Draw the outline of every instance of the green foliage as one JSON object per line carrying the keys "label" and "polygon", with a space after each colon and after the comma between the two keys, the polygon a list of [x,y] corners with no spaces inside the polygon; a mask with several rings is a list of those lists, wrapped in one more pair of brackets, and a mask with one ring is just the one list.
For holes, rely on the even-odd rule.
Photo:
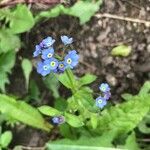
{"label": "green foliage", "polygon": [[21,63],[23,71],[26,81],[26,88],[28,89],[29,82],[29,78],[32,71],[32,63],[27,59],[23,59],[22,61],[22,65]]}
{"label": "green foliage", "polygon": [[128,149],[129,150],[140,150],[138,145],[136,141],[136,137],[134,132],[132,132],[132,134],[128,136],[128,138],[127,139],[124,147]]}
{"label": "green foliage", "polygon": [[129,55],[130,54],[132,49],[130,48],[132,47],[124,45],[120,45],[112,49],[111,54],[114,56],[121,56],[125,57]]}
{"label": "green foliage", "polygon": [[51,125],[45,121],[39,112],[34,108],[26,103],[22,101],[17,101],[14,99],[5,95],[0,94],[0,112],[3,114],[5,114],[21,122],[34,127],[48,131],[51,129]]}
{"label": "green foliage", "polygon": [[44,81],[44,83],[49,90],[52,91],[53,97],[56,99],[60,97],[59,92],[59,86],[60,88],[59,82],[57,78],[54,74],[50,74],[50,75],[46,77],[43,81]]}
{"label": "green foliage", "polygon": [[19,49],[21,45],[20,44],[20,40],[18,36],[12,34],[9,29],[1,29],[0,32],[0,54],[3,53],[7,53],[9,51],[14,51],[15,53],[15,50]]}
{"label": "green foliage", "polygon": [[48,18],[53,18],[63,14],[74,16],[79,18],[80,22],[80,24],[83,24],[90,20],[91,17],[98,11],[101,4],[102,4],[102,0],[98,0],[97,2],[89,1],[80,1],[76,2],[73,6],[69,8],[65,7],[62,5],[58,5],[52,9],[51,9],[48,11],[44,11],[38,14],[35,18],[35,20],[36,22],[42,19],[43,17]]}
{"label": "green foliage", "polygon": [[44,105],[46,106],[42,106],[38,108],[41,113],[48,116],[58,116],[62,114],[61,112],[56,109],[53,108],[49,106]]}
{"label": "green foliage", "polygon": [[7,147],[10,143],[12,139],[12,135],[11,131],[6,131],[0,135],[0,147],[3,148],[7,148]]}
{"label": "green foliage", "polygon": [[11,14],[13,17],[10,18],[10,29],[13,34],[16,34],[24,32],[30,30],[34,25],[34,19],[32,14],[29,9],[28,9],[26,5],[18,5],[16,8]]}
{"label": "green foliage", "polygon": [[1,71],[0,76],[0,90],[3,92],[5,92],[5,84],[9,83],[8,77],[8,73],[11,73],[11,70],[15,63],[15,53],[12,51],[5,53],[0,55],[0,73]]}

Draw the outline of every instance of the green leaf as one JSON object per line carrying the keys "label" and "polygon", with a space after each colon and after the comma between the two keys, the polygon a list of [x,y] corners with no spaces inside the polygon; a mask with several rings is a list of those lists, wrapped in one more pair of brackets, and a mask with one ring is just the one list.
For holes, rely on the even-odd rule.
{"label": "green leaf", "polygon": [[129,150],[140,150],[138,145],[136,141],[136,137],[134,132],[132,132],[132,134],[128,136],[128,138],[127,139],[124,147],[128,149]]}
{"label": "green leaf", "polygon": [[90,20],[91,17],[99,10],[99,6],[102,2],[102,0],[97,1],[99,2],[93,2],[83,1],[79,1],[73,5],[67,13],[67,14],[78,17],[80,20],[80,24],[83,24]]}
{"label": "green leaf", "polygon": [[73,127],[80,127],[84,125],[83,121],[81,120],[79,116],[76,116],[72,114],[66,113],[65,114],[65,121],[70,125]]}
{"label": "green leaf", "polygon": [[52,9],[48,10],[49,11],[44,11],[40,13],[35,17],[35,21],[37,22],[41,20],[44,17],[49,18],[53,18],[58,16],[62,14],[64,14],[74,16],[79,18],[80,22],[80,24],[83,24],[90,20],[90,18],[99,10],[101,3],[102,5],[102,0],[98,0],[97,2],[85,1],[77,1],[72,7],[68,8],[69,7],[65,7],[62,5],[58,5]]}
{"label": "green leaf", "polygon": [[70,69],[67,69],[64,73],[58,76],[58,80],[66,87],[70,89],[74,92],[76,91],[77,85],[77,81],[75,77]]}
{"label": "green leaf", "polygon": [[91,113],[91,124],[93,129],[96,129],[98,122],[98,118],[97,120],[98,115],[93,113]]}
{"label": "green leaf", "polygon": [[131,50],[131,46],[121,45],[118,46],[112,49],[111,54],[111,55],[116,56],[121,56],[125,57],[129,55],[130,54],[132,49]]}
{"label": "green leaf", "polygon": [[6,52],[5,53],[9,51],[14,51],[14,53],[16,49],[17,50],[20,48],[21,44],[20,40],[18,36],[12,34],[12,32],[11,34],[9,30],[0,30],[0,55],[2,52]]}
{"label": "green leaf", "polygon": [[121,150],[119,149],[114,148],[116,149],[110,148],[111,146],[112,148],[112,144],[111,143],[114,138],[116,135],[117,134],[113,131],[111,131],[106,134],[101,135],[103,136],[93,137],[89,137],[83,136],[81,137],[77,140],[64,139],[51,142],[50,142],[47,144],[48,150],[51,150],[52,147],[52,150],[67,150],[65,149],[74,150],[81,150],[79,149],[84,150]]}
{"label": "green leaf", "polygon": [[22,33],[29,30],[33,27],[35,22],[34,21],[33,15],[32,14],[26,5],[19,5],[15,8],[17,9],[14,9],[13,13],[13,17],[10,21],[10,28],[11,32],[16,34],[21,33]]}
{"label": "green leaf", "polygon": [[139,122],[138,128],[140,131],[141,132],[145,134],[150,134],[150,127],[148,126],[150,123],[150,113],[148,113],[140,123]]}
{"label": "green leaf", "polygon": [[7,148],[7,147],[10,143],[12,139],[12,135],[11,131],[5,131],[0,137],[0,144],[2,148]]}
{"label": "green leaf", "polygon": [[148,112],[150,108],[150,95],[146,94],[148,95],[140,96],[134,96],[132,99],[132,100],[119,104],[115,106],[112,106],[108,109],[104,109],[106,110],[102,111],[101,115],[98,119],[98,126],[96,130],[97,133],[103,132],[114,129],[118,131],[118,134],[125,134],[134,129]]}
{"label": "green leaf", "polygon": [[1,54],[0,57],[0,73],[1,71],[0,76],[0,90],[3,92],[5,92],[5,84],[8,83],[9,83],[8,77],[8,73],[10,73],[13,66],[14,66],[15,62],[15,52],[11,51],[4,54]]}
{"label": "green leaf", "polygon": [[146,81],[141,89],[139,93],[139,95],[143,96],[144,95],[148,95],[146,94],[150,93],[150,81]]}
{"label": "green leaf", "polygon": [[86,75],[80,78],[79,82],[81,86],[89,84],[95,81],[97,77],[95,75],[87,74]]}
{"label": "green leaf", "polygon": [[33,99],[39,101],[40,101],[40,92],[39,88],[37,84],[34,80],[31,80],[31,81],[29,85],[29,99]]}
{"label": "green leaf", "polygon": [[17,101],[14,99],[8,96],[1,94],[0,95],[0,112],[3,114],[5,114],[21,122],[34,127],[37,128],[42,129],[48,131],[52,128],[52,126],[44,120],[40,113],[39,114],[38,110],[24,102],[25,101]]}
{"label": "green leaf", "polygon": [[62,114],[61,112],[56,109],[53,108],[49,106],[44,105],[38,108],[41,113],[48,116],[58,116]]}
{"label": "green leaf", "polygon": [[129,101],[127,100],[132,100],[133,96],[132,94],[124,93],[126,94],[122,94],[121,96],[123,99]]}
{"label": "green leaf", "polygon": [[22,66],[23,71],[26,81],[26,88],[28,89],[29,82],[29,78],[32,71],[32,63],[27,59],[23,59],[22,62],[21,66]]}
{"label": "green leaf", "polygon": [[43,81],[44,81],[44,83],[48,89],[52,91],[54,98],[56,99],[60,97],[59,92],[59,86],[60,88],[59,82],[56,76],[52,73],[50,75],[46,77]]}

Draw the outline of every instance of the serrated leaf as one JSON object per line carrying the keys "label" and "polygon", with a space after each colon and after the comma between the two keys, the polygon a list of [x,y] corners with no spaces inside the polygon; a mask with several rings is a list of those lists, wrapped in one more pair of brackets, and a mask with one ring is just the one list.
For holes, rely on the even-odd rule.
{"label": "serrated leaf", "polygon": [[79,116],[76,116],[72,114],[66,113],[65,114],[65,121],[70,125],[73,127],[80,127],[84,125],[83,121],[81,120]]}
{"label": "serrated leaf", "polygon": [[54,108],[49,106],[44,105],[40,107],[38,107],[38,108],[41,113],[48,116],[58,116],[62,114],[61,112]]}
{"label": "serrated leaf", "polygon": [[52,126],[44,120],[42,116],[38,111],[38,110],[24,102],[25,101],[17,101],[14,99],[8,96],[1,94],[0,95],[0,112],[3,114],[5,114],[21,122],[34,127],[37,128],[42,129],[48,131],[52,128]]}
{"label": "serrated leaf", "polygon": [[11,131],[5,131],[0,137],[0,144],[2,148],[7,148],[7,147],[10,143],[12,139],[12,135]]}
{"label": "serrated leaf", "polygon": [[10,51],[14,51],[20,48],[21,44],[19,37],[17,35],[13,35],[9,30],[0,30],[0,54],[4,52],[6,53],[6,52]]}
{"label": "serrated leaf", "polygon": [[131,50],[131,46],[121,45],[118,46],[112,49],[111,54],[111,55],[116,56],[121,56],[126,57],[130,54],[132,49]]}
{"label": "serrated leaf", "polygon": [[29,78],[32,71],[32,63],[27,59],[23,59],[22,62],[21,66],[22,66],[23,71],[26,81],[26,88],[28,89],[29,82]]}
{"label": "serrated leaf", "polygon": [[5,84],[8,83],[9,83],[9,82],[7,74],[11,72],[11,70],[15,63],[15,52],[11,51],[0,55],[0,70],[1,74],[0,75],[0,88],[2,92],[5,92]]}
{"label": "serrated leaf", "polygon": [[87,74],[86,75],[80,78],[79,82],[81,86],[89,84],[95,81],[97,77],[95,75]]}
{"label": "serrated leaf", "polygon": [[13,12],[13,17],[10,21],[10,28],[11,32],[16,34],[21,33],[22,33],[29,30],[33,27],[35,22],[34,21],[33,15],[32,14],[26,5],[18,5],[14,11]]}

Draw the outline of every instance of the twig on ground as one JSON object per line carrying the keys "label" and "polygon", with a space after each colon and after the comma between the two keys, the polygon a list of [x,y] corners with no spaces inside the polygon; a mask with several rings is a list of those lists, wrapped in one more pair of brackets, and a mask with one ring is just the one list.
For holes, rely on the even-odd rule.
{"label": "twig on ground", "polygon": [[98,18],[98,19],[105,18],[115,19],[124,21],[138,23],[143,24],[147,27],[150,27],[150,21],[138,19],[128,17],[120,16],[114,14],[104,13],[103,14],[99,13],[94,16]]}

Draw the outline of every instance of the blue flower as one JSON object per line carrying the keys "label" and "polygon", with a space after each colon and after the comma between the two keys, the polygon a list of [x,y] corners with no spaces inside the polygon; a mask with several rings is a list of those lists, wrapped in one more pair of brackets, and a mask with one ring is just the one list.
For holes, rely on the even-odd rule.
{"label": "blue flower", "polygon": [[42,51],[42,57],[41,55],[42,59],[44,59],[45,60],[50,58],[54,55],[54,51],[53,47],[49,47],[51,48],[45,49]]}
{"label": "blue flower", "polygon": [[79,56],[76,51],[77,50],[71,50],[73,51],[69,51],[69,53],[65,56],[64,61],[64,65],[65,63],[66,68],[70,68],[73,69],[76,65],[77,67],[77,65],[79,61]]}
{"label": "blue flower", "polygon": [[43,62],[38,62],[37,67],[37,72],[43,76],[45,76],[49,74],[50,73],[50,69],[49,65]]}
{"label": "blue flower", "polygon": [[68,38],[70,37],[64,35],[60,37],[62,38],[61,39],[64,45],[68,45],[72,43],[73,42],[73,38]]}
{"label": "blue flower", "polygon": [[52,58],[45,60],[44,63],[48,65],[50,69],[51,70],[55,72],[56,72],[56,70],[58,66],[58,60],[52,57]]}
{"label": "blue flower", "polygon": [[65,118],[62,116],[57,116],[52,118],[52,122],[55,124],[61,124],[65,122]]}
{"label": "blue flower", "polygon": [[33,57],[37,57],[40,53],[41,55],[41,47],[38,45],[36,45],[35,50],[33,54]]}
{"label": "blue flower", "polygon": [[107,103],[107,101],[104,97],[98,96],[100,97],[96,98],[96,106],[102,109]]}
{"label": "blue flower", "polygon": [[44,39],[43,39],[41,43],[40,44],[41,47],[44,48],[48,48],[52,46],[54,44],[55,40],[56,39],[52,39],[52,37],[48,37]]}
{"label": "blue flower", "polygon": [[105,92],[104,94],[104,98],[107,100],[109,100],[111,96],[111,93],[109,92]]}
{"label": "blue flower", "polygon": [[58,65],[58,71],[60,72],[64,72],[65,69],[65,65],[63,61],[60,61]]}
{"label": "blue flower", "polygon": [[110,86],[106,83],[102,83],[99,87],[100,90],[105,93],[105,92],[109,92],[110,90]]}

